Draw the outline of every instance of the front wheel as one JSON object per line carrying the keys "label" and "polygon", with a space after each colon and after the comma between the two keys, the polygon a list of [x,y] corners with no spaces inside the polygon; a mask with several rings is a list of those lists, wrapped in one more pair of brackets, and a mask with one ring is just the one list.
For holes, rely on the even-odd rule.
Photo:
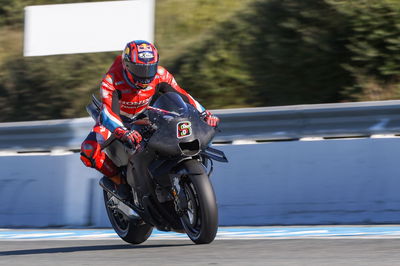
{"label": "front wheel", "polygon": [[186,199],[187,207],[181,219],[182,224],[187,234],[192,241],[197,244],[206,244],[212,242],[216,235],[218,227],[218,212],[215,194],[209,178],[200,162],[196,160],[190,160],[185,162],[184,161],[183,176],[180,188],[184,190]]}
{"label": "front wheel", "polygon": [[140,222],[136,219],[130,218],[117,208],[115,207],[116,203],[112,201],[119,201],[109,193],[103,189],[103,193],[106,210],[108,216],[111,224],[113,228],[120,238],[129,243],[134,244],[139,244],[147,240],[150,236],[152,232],[153,227],[147,224],[142,221]]}

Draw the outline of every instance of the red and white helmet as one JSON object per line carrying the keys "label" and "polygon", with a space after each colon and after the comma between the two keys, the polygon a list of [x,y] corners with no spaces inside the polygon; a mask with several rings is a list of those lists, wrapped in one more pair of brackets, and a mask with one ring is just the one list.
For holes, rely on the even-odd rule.
{"label": "red and white helmet", "polygon": [[153,80],[157,72],[159,57],[157,50],[154,45],[146,41],[142,40],[136,40],[128,43],[123,51],[122,56],[122,61],[123,67],[128,78],[132,83],[142,88],[143,88]]}

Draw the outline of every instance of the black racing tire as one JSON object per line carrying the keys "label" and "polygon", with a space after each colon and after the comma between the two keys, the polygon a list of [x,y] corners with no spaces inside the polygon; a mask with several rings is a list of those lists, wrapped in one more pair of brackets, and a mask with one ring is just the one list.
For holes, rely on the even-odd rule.
{"label": "black racing tire", "polygon": [[183,162],[182,167],[180,172],[186,172],[187,174],[185,178],[183,178],[183,185],[180,187],[184,189],[188,205],[188,211],[180,218],[185,231],[192,241],[197,244],[207,244],[212,242],[215,238],[218,228],[218,211],[215,194],[211,183],[202,164],[196,160],[190,160]]}
{"label": "black racing tire", "polygon": [[153,230],[153,226],[147,224],[142,221],[140,224],[137,220],[128,218],[127,216],[120,212],[111,210],[107,205],[108,200],[111,198],[110,194],[104,190],[103,191],[104,201],[107,214],[110,222],[114,230],[118,235],[122,239],[127,242],[131,244],[138,244],[142,243],[147,240],[150,236]]}

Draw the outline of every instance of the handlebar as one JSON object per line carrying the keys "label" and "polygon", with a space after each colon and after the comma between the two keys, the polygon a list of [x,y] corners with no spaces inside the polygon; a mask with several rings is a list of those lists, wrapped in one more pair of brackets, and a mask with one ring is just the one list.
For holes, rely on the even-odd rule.
{"label": "handlebar", "polygon": [[[137,120],[132,124],[139,126],[143,126],[140,128],[134,130],[136,130],[141,134],[143,138],[142,142],[137,144],[135,148],[128,144],[130,143],[122,143],[130,149],[134,149],[133,148],[137,149],[139,145],[144,142],[147,142],[148,140],[152,135],[158,128],[157,127],[154,123],[152,123],[147,119],[143,119],[141,120]],[[118,140],[118,139],[113,132],[108,139],[102,144],[101,143],[101,148],[102,150],[106,148],[110,145],[116,140]]]}

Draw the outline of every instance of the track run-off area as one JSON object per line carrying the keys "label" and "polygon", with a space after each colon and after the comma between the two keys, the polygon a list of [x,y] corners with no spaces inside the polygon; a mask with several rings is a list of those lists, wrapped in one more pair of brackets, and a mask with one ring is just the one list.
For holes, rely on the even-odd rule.
{"label": "track run-off area", "polygon": [[[219,227],[216,240],[245,239],[260,239],[315,238],[353,238],[357,237],[362,238],[400,238],[400,225],[372,226],[358,226],[279,226],[257,227]],[[118,235],[111,229],[0,229],[0,241],[9,240],[76,240],[96,240],[119,239]],[[185,234],[154,230],[149,240],[182,240],[189,239]]]}
{"label": "track run-off area", "polygon": [[358,226],[278,226],[256,227],[220,227],[215,241],[210,244],[202,245],[194,245],[185,234],[181,234],[154,230],[152,236],[145,242],[139,245],[130,245],[121,240],[112,229],[0,229],[0,265],[55,265],[59,266],[70,265],[147,265],[353,265],[400,265],[400,225],[388,225]]}

